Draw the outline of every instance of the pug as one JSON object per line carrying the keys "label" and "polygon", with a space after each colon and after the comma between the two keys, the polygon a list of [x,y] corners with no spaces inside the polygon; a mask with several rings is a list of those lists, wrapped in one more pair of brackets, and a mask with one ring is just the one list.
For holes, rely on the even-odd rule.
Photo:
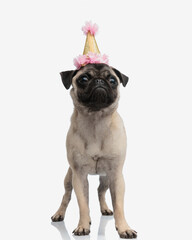
{"label": "pug", "polygon": [[122,170],[126,154],[126,134],[123,122],[120,116],[117,112],[119,97],[119,87],[121,83],[125,87],[128,81],[128,77],[123,74],[116,69],[102,63],[85,65],[78,70],[61,72],[62,81],[66,89],[72,88],[70,92],[74,106],[74,111],[71,119],[71,123],[66,142],[67,154],[68,161],[70,165],[64,181],[65,193],[58,211],[52,217],[52,221],[63,221],[67,207],[71,198],[72,189],[74,189],[78,202],[80,214],[79,222],[77,228],[72,232],[76,235],[88,235],[90,232],[90,226],[91,222],[88,203],[89,203],[88,182],[87,178],[88,174],[95,175],[99,175],[100,184],[98,188],[98,196],[100,204],[100,208],[102,215],[113,215],[113,212],[109,209],[105,200],[105,194],[108,188],[111,195],[116,229],[121,238],[137,238],[137,232],[130,228],[126,221],[123,208],[124,204],[124,193],[125,185]]}

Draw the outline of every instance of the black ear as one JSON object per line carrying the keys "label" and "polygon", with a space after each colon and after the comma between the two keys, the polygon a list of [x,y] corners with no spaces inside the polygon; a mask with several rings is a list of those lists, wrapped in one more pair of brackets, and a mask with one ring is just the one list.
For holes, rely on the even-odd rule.
{"label": "black ear", "polygon": [[68,71],[65,71],[60,73],[62,80],[63,83],[66,89],[69,89],[72,83],[72,78],[76,75],[77,71],[78,70],[72,70]]}
{"label": "black ear", "polygon": [[117,70],[118,69],[112,68],[118,77],[119,77],[120,81],[123,85],[125,87],[128,82],[129,78]]}

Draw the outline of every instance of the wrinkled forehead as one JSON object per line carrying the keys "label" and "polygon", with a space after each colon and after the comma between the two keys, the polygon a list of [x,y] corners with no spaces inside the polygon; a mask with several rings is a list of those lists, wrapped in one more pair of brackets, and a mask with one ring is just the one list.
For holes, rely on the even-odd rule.
{"label": "wrinkled forehead", "polygon": [[102,77],[106,78],[112,75],[117,77],[118,78],[112,68],[105,64],[89,64],[81,68],[78,72],[75,77],[75,79],[79,77],[80,75],[84,74],[88,74],[93,77]]}

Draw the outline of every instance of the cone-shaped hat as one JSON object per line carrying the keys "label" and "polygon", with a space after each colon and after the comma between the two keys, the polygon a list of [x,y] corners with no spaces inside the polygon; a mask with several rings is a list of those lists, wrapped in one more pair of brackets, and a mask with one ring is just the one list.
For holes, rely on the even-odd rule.
{"label": "cone-shaped hat", "polygon": [[89,21],[82,29],[85,35],[87,35],[86,41],[85,44],[83,55],[85,55],[89,53],[90,52],[94,53],[98,53],[99,54],[100,52],[97,45],[95,38],[95,35],[98,30],[98,26],[95,24],[92,25]]}
{"label": "cone-shaped hat", "polygon": [[87,37],[86,36],[86,40],[84,48],[83,55],[79,55],[78,57],[74,59],[74,64],[77,68],[77,69],[90,63],[103,63],[108,64],[108,59],[107,55],[101,55],[95,39],[95,35],[98,30],[98,26],[95,24],[90,23],[92,22],[87,22],[83,28],[82,26],[82,30]]}

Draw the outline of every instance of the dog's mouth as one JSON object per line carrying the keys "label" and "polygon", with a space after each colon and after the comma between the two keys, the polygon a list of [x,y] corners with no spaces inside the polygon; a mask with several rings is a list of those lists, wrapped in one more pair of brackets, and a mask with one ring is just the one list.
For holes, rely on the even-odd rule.
{"label": "dog's mouth", "polygon": [[91,94],[92,94],[99,91],[103,91],[107,93],[107,91],[106,87],[100,86],[98,86],[93,89]]}
{"label": "dog's mouth", "polygon": [[109,106],[109,105],[113,103],[116,97],[116,94],[113,93],[109,87],[104,84],[103,85],[99,85],[93,86],[93,85],[86,89],[83,94],[83,92],[79,92],[78,95],[79,101],[85,106],[89,108],[93,111],[97,111],[103,108],[105,108]]}
{"label": "dog's mouth", "polygon": [[106,88],[102,86],[98,86],[96,87],[92,90],[89,98],[91,102],[99,103],[103,103],[107,102],[108,98],[108,92]]}

